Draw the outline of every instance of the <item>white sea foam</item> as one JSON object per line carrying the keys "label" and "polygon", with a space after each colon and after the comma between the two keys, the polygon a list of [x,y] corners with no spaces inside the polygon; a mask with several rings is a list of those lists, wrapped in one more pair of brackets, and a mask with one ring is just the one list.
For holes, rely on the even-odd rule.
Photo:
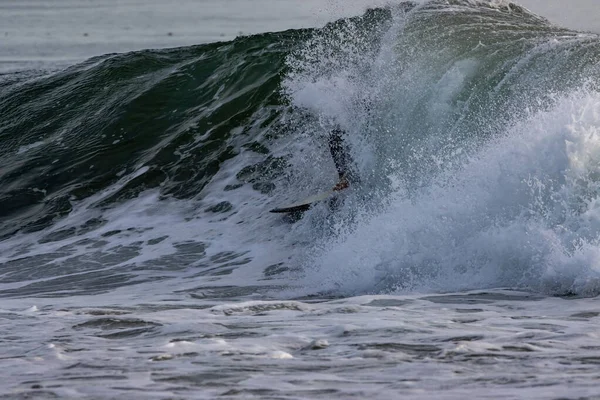
{"label": "white sea foam", "polygon": [[408,197],[402,187],[390,196],[388,207],[377,216],[363,216],[354,231],[334,239],[325,251],[314,260],[314,267],[308,269],[307,286],[346,292],[391,291],[451,291],[485,287],[520,287],[557,294],[574,293],[596,295],[600,290],[600,219],[598,166],[600,162],[600,97],[598,93],[579,90],[559,100],[550,110],[534,114],[510,128],[500,137],[491,141],[461,166],[447,170],[415,195]]}
{"label": "white sea foam", "polygon": [[[3,315],[12,319],[5,331],[13,344],[4,355],[13,361],[3,376],[13,395],[40,390],[51,390],[62,398],[113,397],[126,393],[140,393],[133,398],[165,398],[185,391],[187,397],[202,399],[241,393],[258,393],[285,398],[370,398],[459,399],[468,395],[480,398],[524,398],[541,399],[561,395],[584,397],[599,395],[595,382],[598,338],[597,299],[575,299],[545,298],[512,291],[479,292],[437,296],[363,296],[309,304],[272,301],[237,303],[222,302],[217,308],[198,309],[196,302],[163,302],[119,312],[103,308],[77,309],[73,312],[45,312],[23,318],[20,313],[3,308]],[[228,308],[247,312],[225,313]]]}
{"label": "white sea foam", "polygon": [[[371,292],[452,291],[486,287],[515,287],[555,294],[575,293],[596,296],[600,291],[600,228],[598,211],[600,146],[600,96],[593,85],[553,96],[533,84],[546,64],[532,61],[572,47],[580,38],[533,42],[530,50],[511,61],[514,68],[499,77],[530,88],[529,99],[510,91],[511,106],[502,108],[502,94],[485,109],[470,106],[477,86],[488,85],[487,81],[476,81],[492,58],[437,45],[426,50],[439,56],[431,59],[425,50],[411,58],[399,58],[397,48],[415,46],[406,40],[397,45],[405,26],[404,13],[394,8],[392,21],[375,54],[359,50],[362,42],[369,41],[362,30],[353,35],[354,25],[349,24],[332,36],[317,36],[303,50],[288,60],[293,72],[284,83],[284,88],[294,105],[320,117],[315,127],[317,142],[335,123],[345,127],[354,158],[364,179],[358,198],[347,200],[332,237],[318,237],[308,260],[304,260],[306,293],[325,292],[352,294]],[[359,38],[349,43],[343,40],[346,35]],[[495,6],[505,8],[507,2],[495,2]],[[366,205],[377,202],[383,209]],[[467,113],[470,118],[456,118]]]}

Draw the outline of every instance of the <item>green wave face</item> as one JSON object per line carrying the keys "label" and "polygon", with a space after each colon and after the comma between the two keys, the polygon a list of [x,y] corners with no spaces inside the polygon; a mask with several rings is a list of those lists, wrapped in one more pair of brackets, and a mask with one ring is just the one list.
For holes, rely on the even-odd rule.
{"label": "green wave face", "polygon": [[231,42],[160,51],[147,51],[99,57],[55,75],[5,86],[0,99],[0,154],[2,161],[0,177],[0,218],[18,222],[5,227],[0,234],[5,237],[18,230],[35,230],[44,228],[58,217],[69,213],[71,201],[82,199],[109,187],[122,177],[146,165],[147,171],[104,199],[99,206],[135,196],[143,190],[160,186],[163,194],[183,197],[198,196],[223,161],[236,156],[244,146],[262,140],[271,133],[273,122],[279,118],[281,100],[278,91],[286,54],[303,39],[307,32],[285,32],[241,38]]}

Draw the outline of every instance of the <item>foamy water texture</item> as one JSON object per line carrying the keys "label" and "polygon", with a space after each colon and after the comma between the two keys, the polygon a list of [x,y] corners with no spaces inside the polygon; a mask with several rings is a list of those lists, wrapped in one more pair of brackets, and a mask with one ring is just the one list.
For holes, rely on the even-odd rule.
{"label": "foamy water texture", "polygon": [[600,157],[600,98],[599,94],[580,91],[558,100],[551,110],[534,114],[517,122],[499,137],[492,140],[457,168],[450,168],[442,173],[428,186],[409,194],[404,189],[402,179],[391,175],[394,187],[387,204],[377,215],[363,215],[352,231],[335,238],[318,257],[309,275],[310,286],[318,285],[322,290],[340,290],[350,293],[386,290],[394,292],[417,291],[452,291],[506,286],[554,294],[574,293],[596,295],[599,289],[599,237],[598,178]]}
{"label": "foamy water texture", "polygon": [[598,330],[597,299],[567,300],[541,297],[527,293],[492,291],[432,296],[363,296],[324,302],[277,301],[225,302],[215,306],[200,301],[172,303],[166,302],[159,306],[72,308],[68,310],[45,307],[1,312],[12,323],[4,328],[10,338],[18,337],[33,324],[43,322],[45,329],[31,332],[25,340],[9,339],[14,343],[4,354],[13,368],[3,371],[7,382],[14,382],[8,398],[46,397],[77,398],[110,398],[116,396],[158,399],[173,397],[208,399],[217,396],[225,398],[395,398],[400,394],[406,398],[434,398],[452,399],[473,395],[479,398],[593,398],[597,396]]}
{"label": "foamy water texture", "polygon": [[[0,76],[0,341],[0,398],[145,399],[400,399],[589,399],[598,398],[600,257],[600,42],[597,35],[566,30],[510,2],[453,0],[401,4],[370,10],[360,17],[336,21],[324,27],[241,37],[233,41],[173,49],[100,56],[57,73],[24,71]],[[270,209],[330,188],[338,179],[326,142],[332,128],[343,128],[359,180],[331,202],[319,203],[300,218],[270,214]]]}

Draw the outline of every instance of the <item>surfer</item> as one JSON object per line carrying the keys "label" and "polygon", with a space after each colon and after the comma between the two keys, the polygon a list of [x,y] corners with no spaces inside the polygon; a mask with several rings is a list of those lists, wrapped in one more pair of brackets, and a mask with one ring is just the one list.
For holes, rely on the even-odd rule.
{"label": "surfer", "polygon": [[301,216],[301,214],[309,209],[316,203],[329,199],[330,208],[335,209],[339,208],[342,200],[335,194],[358,182],[358,176],[355,171],[354,164],[350,154],[350,146],[344,141],[344,136],[347,135],[345,131],[339,127],[335,127],[330,132],[328,142],[331,155],[338,173],[339,179],[338,183],[330,190],[318,194],[296,203],[276,208],[269,210],[273,213],[286,213],[292,215],[294,221]]}
{"label": "surfer", "polygon": [[[329,149],[337,171],[339,180],[337,184],[332,188],[326,191],[317,194],[298,202],[269,210],[273,213],[278,213],[299,214],[308,210],[315,204],[329,199],[330,209],[338,209],[343,200],[343,196],[338,196],[339,192],[343,191],[349,187],[360,183],[361,181],[357,172],[358,169],[351,155],[351,148],[347,141],[348,133],[337,124],[329,131],[328,143]],[[366,98],[360,101],[368,116],[372,108],[372,102]]]}

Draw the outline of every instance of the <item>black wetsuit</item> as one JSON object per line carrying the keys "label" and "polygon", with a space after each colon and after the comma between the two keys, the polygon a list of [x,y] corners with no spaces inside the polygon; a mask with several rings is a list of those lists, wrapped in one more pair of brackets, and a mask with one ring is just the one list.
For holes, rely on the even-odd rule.
{"label": "black wetsuit", "polygon": [[359,180],[355,171],[355,166],[350,154],[350,147],[344,140],[345,131],[338,127],[336,127],[330,132],[329,141],[329,148],[335,165],[339,175],[340,181],[347,180],[350,184],[355,183]]}

